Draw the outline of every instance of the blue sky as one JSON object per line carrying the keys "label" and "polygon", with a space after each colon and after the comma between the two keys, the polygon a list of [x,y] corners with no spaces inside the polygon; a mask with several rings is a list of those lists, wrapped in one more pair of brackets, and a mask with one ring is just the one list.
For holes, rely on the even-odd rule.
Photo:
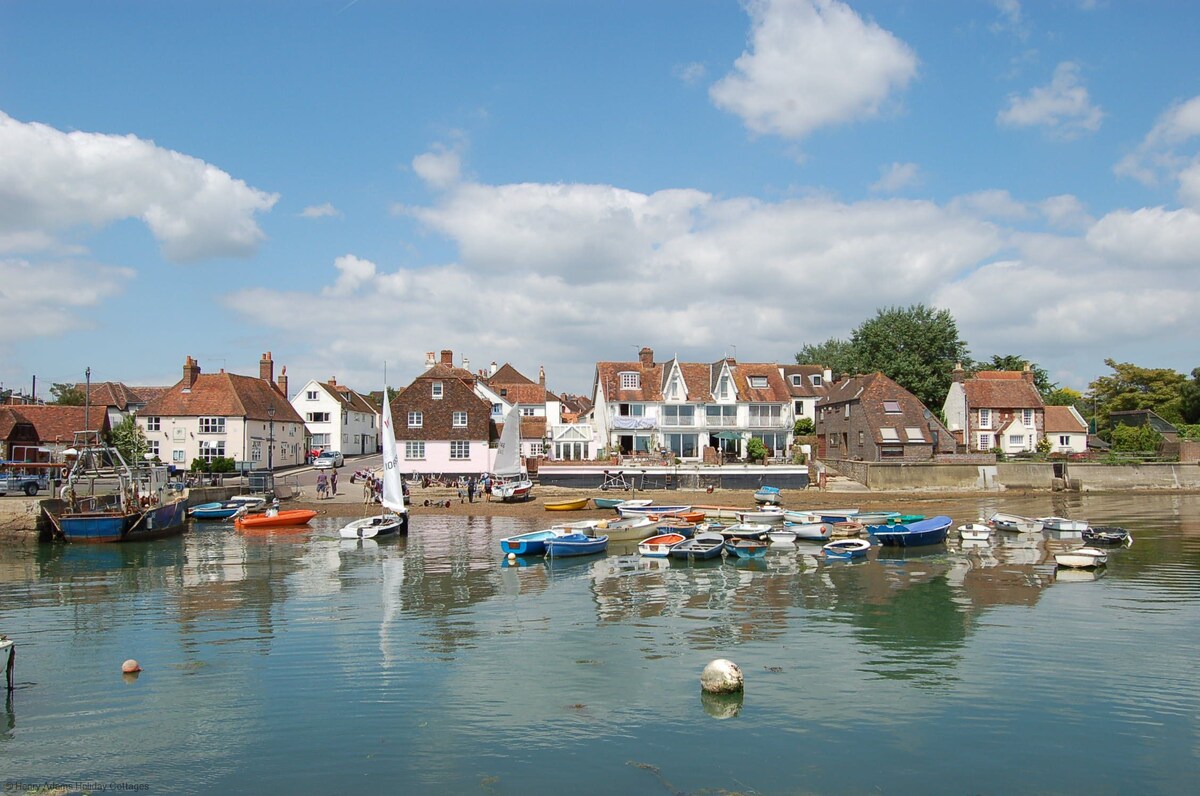
{"label": "blue sky", "polygon": [[544,365],[552,390],[588,393],[595,361],[631,359],[642,345],[667,358],[790,362],[801,345],[847,335],[880,307],[921,302],[952,311],[974,357],[1020,353],[1047,368],[1055,380],[1078,389],[1107,371],[1104,358],[1191,371],[1200,330],[1200,50],[1200,4],[1179,2],[878,0],[427,2],[29,2],[2,0],[0,18],[0,384],[23,389],[91,377],[135,384],[174,384],[188,354],[205,369],[255,374],[262,351],[287,367],[292,386],[331,376],[365,390],[408,383],[431,350],[451,349],[474,369],[508,361],[531,377]]}

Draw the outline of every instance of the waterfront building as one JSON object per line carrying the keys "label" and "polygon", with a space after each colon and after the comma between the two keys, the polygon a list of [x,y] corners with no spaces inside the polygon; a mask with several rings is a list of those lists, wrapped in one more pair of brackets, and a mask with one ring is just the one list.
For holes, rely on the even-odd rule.
{"label": "waterfront building", "polygon": [[829,388],[827,393],[817,401],[816,433],[818,438],[818,457],[822,459],[842,459],[875,462],[884,461],[930,461],[940,454],[953,454],[957,444],[949,430],[924,405],[917,397],[881,372],[872,374],[844,377]]}
{"label": "waterfront building", "polygon": [[482,473],[491,469],[490,441],[499,436],[491,419],[492,405],[475,391],[476,376],[466,369],[454,366],[452,350],[443,350],[439,361],[428,360],[426,369],[397,394],[391,405],[393,424],[403,472],[414,474],[431,473],[455,476]]}
{"label": "waterfront building", "polygon": [[1006,454],[1034,451],[1045,430],[1045,409],[1043,401],[1034,384],[1034,374],[1028,365],[1021,371],[981,371],[967,379],[960,363],[953,370],[953,378],[943,408],[943,414],[950,429],[969,452],[989,452],[997,448]]}
{"label": "waterfront building", "polygon": [[338,384],[335,376],[325,382],[310,380],[291,399],[291,405],[303,419],[310,439],[310,450],[320,451],[333,450],[347,455],[372,454],[380,449],[378,409],[363,395],[344,385]]}

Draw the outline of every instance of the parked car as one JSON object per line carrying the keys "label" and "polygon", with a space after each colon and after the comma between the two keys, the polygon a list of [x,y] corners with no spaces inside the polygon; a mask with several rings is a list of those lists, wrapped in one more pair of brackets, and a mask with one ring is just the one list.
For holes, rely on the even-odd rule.
{"label": "parked car", "polygon": [[0,473],[0,495],[23,493],[28,496],[36,496],[40,490],[48,490],[50,486],[48,477],[43,474]]}
{"label": "parked car", "polygon": [[337,451],[327,450],[320,453],[314,462],[313,466],[318,469],[324,469],[335,468],[343,466],[344,462],[343,454]]}

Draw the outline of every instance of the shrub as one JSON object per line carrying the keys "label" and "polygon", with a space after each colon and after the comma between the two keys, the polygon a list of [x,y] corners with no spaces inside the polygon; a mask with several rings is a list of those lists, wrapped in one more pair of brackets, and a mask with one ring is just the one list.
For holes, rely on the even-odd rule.
{"label": "shrub", "polygon": [[1118,425],[1112,429],[1112,447],[1113,451],[1152,453],[1157,452],[1162,442],[1162,436],[1149,426],[1132,426]]}
{"label": "shrub", "polygon": [[768,451],[762,440],[756,437],[752,437],[747,444],[747,456],[751,461],[764,460],[768,457]]}
{"label": "shrub", "polygon": [[815,432],[815,425],[812,419],[805,417],[799,417],[795,422],[793,432],[794,436],[812,436]]}

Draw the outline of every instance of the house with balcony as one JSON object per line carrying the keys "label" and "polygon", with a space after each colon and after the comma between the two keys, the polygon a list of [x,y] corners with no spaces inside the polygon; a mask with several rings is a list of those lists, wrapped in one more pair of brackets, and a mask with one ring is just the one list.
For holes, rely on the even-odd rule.
{"label": "house with balcony", "polygon": [[778,365],[766,363],[740,363],[729,356],[712,363],[687,363],[674,358],[664,363],[655,362],[652,348],[641,348],[637,362],[598,362],[594,376],[592,417],[598,444],[623,455],[654,454],[666,452],[684,461],[706,460],[706,451],[731,457],[744,457],[749,440],[757,436],[774,456],[784,457],[790,442],[792,421],[792,402]]}
{"label": "house with balcony", "polygon": [[1088,424],[1074,406],[1044,406],[1045,425],[1044,432],[1051,445],[1050,452],[1060,454],[1082,454],[1088,451]]}
{"label": "house with balcony", "polygon": [[196,458],[209,462],[218,457],[230,458],[246,469],[278,468],[304,464],[306,460],[304,421],[287,399],[287,379],[285,370],[276,383],[271,355],[268,351],[261,357],[259,378],[227,373],[222,368],[218,373],[204,374],[196,360],[188,356],[183,367],[183,378],[161,395],[149,401],[136,417],[153,454],[162,461],[186,470]]}
{"label": "house with balcony", "polygon": [[946,427],[924,405],[917,397],[881,372],[845,377],[830,387],[817,403],[816,429],[819,458],[875,462],[892,461],[929,461],[942,453],[954,453],[956,446],[955,439]]}
{"label": "house with balcony", "polygon": [[368,398],[344,385],[338,384],[335,376],[325,383],[310,379],[291,399],[292,406],[303,419],[310,438],[309,444],[312,450],[324,451],[330,450],[352,455],[375,453],[380,447],[378,411]]}
{"label": "house with balcony", "polygon": [[947,425],[967,452],[987,452],[997,449],[1006,454],[1034,451],[1045,430],[1045,406],[1034,384],[1033,373],[1028,366],[1022,371],[981,371],[967,379],[961,364],[956,366],[943,410]]}
{"label": "house with balcony", "polygon": [[491,470],[494,456],[489,443],[499,436],[491,419],[492,405],[475,391],[476,376],[467,369],[453,366],[453,351],[443,350],[439,361],[432,363],[395,397],[391,404],[394,431],[403,473],[434,473],[452,476],[475,475]]}

